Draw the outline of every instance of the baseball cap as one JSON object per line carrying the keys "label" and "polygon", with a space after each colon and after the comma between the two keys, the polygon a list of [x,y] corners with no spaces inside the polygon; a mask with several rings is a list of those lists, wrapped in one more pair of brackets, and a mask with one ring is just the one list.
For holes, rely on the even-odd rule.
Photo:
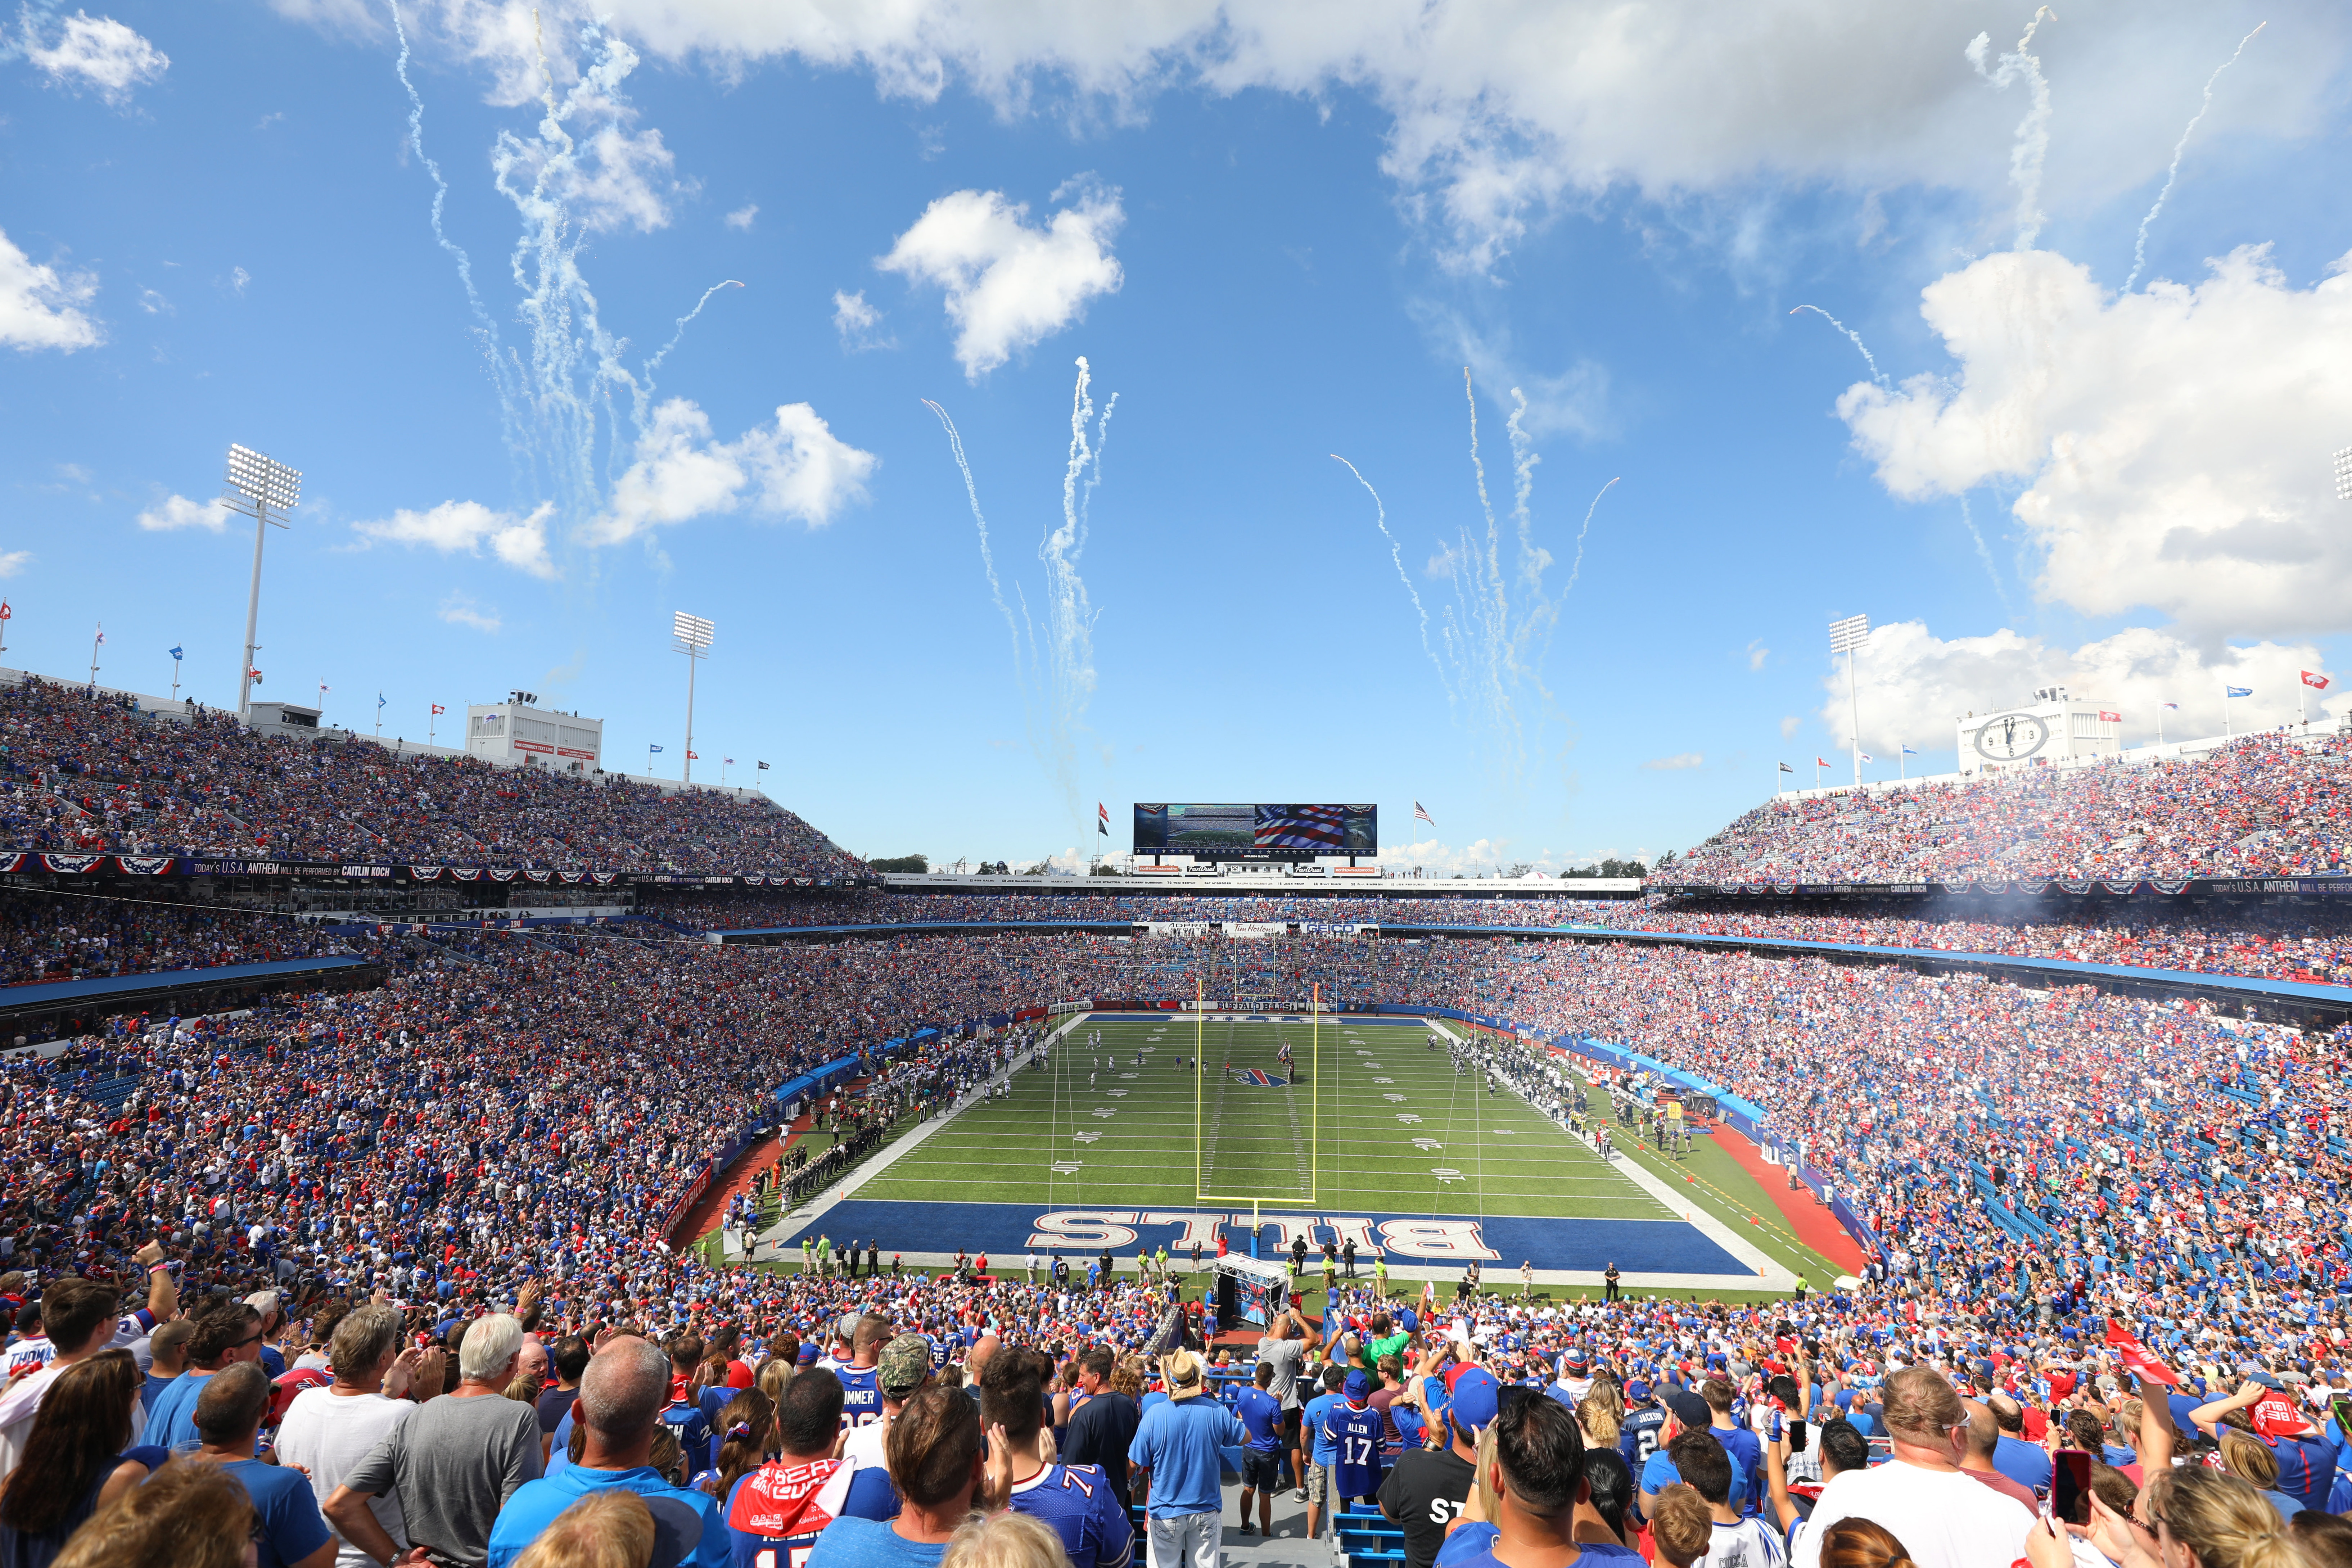
{"label": "baseball cap", "polygon": [[1650,1386],[1647,1382],[1640,1379],[1634,1379],[1627,1384],[1624,1392],[1627,1398],[1636,1403],[1647,1400],[1650,1394]]}
{"label": "baseball cap", "polygon": [[1453,1424],[1465,1433],[1475,1435],[1492,1423],[1498,1411],[1499,1385],[1492,1374],[1482,1368],[1474,1368],[1461,1374],[1454,1382],[1450,1395],[1450,1416]]}
{"label": "baseball cap", "polygon": [[799,1349],[796,1359],[796,1364],[803,1367],[813,1366],[819,1358],[819,1347],[813,1342],[803,1343]]}
{"label": "baseball cap", "polygon": [[1707,1427],[1712,1422],[1712,1411],[1706,1401],[1697,1394],[1686,1389],[1675,1389],[1664,1395],[1663,1403],[1685,1427],[1697,1429]]}
{"label": "baseball cap", "polygon": [[900,1399],[919,1389],[931,1373],[931,1352],[929,1344],[920,1334],[899,1334],[886,1344],[877,1362],[877,1384],[885,1395]]}
{"label": "baseball cap", "polygon": [[1582,1375],[1588,1372],[1591,1364],[1588,1352],[1580,1347],[1570,1347],[1563,1354],[1561,1361],[1562,1373],[1570,1374]]}

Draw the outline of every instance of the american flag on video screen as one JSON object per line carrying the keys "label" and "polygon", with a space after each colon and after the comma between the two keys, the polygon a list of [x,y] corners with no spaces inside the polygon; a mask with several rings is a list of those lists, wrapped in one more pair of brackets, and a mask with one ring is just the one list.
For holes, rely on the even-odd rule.
{"label": "american flag on video screen", "polygon": [[1262,849],[1281,848],[1307,849],[1333,854],[1345,853],[1345,810],[1338,805],[1260,805],[1257,810],[1255,835],[1255,847]]}

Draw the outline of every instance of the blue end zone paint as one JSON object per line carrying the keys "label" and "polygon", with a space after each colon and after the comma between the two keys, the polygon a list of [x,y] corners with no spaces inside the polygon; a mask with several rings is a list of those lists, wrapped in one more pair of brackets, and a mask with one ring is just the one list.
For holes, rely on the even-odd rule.
{"label": "blue end zone paint", "polygon": [[[1198,1233],[1208,1255],[1220,1227],[1235,1251],[1248,1250],[1248,1217],[1208,1210],[1043,1209],[1033,1205],[922,1203],[850,1199],[835,1205],[816,1221],[777,1237],[788,1246],[803,1233],[829,1235],[838,1246],[855,1237],[885,1252],[986,1252],[993,1262],[1012,1264],[1034,1249],[1043,1258],[1057,1250],[1079,1265],[1107,1246],[1120,1258],[1165,1243],[1172,1256],[1189,1256],[1189,1239]],[[1396,1267],[1459,1268],[1477,1257],[1499,1278],[1528,1259],[1538,1270],[1598,1272],[1612,1262],[1625,1273],[1673,1273],[1755,1279],[1753,1273],[1691,1225],[1669,1220],[1438,1216],[1356,1213],[1318,1216],[1313,1239],[1343,1237],[1325,1218],[1366,1222]],[[1278,1220],[1303,1228],[1308,1215],[1267,1214],[1263,1247],[1287,1245],[1273,1229]],[[1359,1273],[1370,1270],[1369,1256],[1360,1258]],[[1144,1220],[1144,1213],[1163,1215],[1156,1223]]]}

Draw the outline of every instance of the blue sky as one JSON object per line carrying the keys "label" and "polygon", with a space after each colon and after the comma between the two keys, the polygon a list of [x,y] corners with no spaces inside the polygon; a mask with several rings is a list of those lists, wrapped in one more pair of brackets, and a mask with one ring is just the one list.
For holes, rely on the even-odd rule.
{"label": "blue sky", "polygon": [[[1412,859],[1449,868],[1685,847],[1849,740],[1826,622],[1859,611],[1885,626],[1863,664],[1863,746],[1916,772],[1949,768],[1953,719],[2057,679],[2122,707],[2127,734],[2218,729],[2223,682],[2256,688],[2237,723],[2292,717],[2299,668],[2327,671],[2352,614],[2352,536],[2327,462],[2352,437],[2346,18],[2330,6],[2071,5],[2020,47],[2032,8],[1941,2],[1876,17],[1808,0],[1747,8],[1543,5],[861,8],[835,16],[736,0],[623,0],[597,10],[451,0],[402,8],[418,125],[381,3],[29,7],[0,54],[0,590],[12,605],[5,663],[72,675],[102,621],[101,680],[161,691],[183,646],[186,692],[233,702],[251,537],[211,505],[232,440],[304,469],[305,504],[269,546],[261,637],[266,696],[325,699],[331,721],[421,737],[427,711],[523,689],[606,719],[610,762],[677,771],[685,700],[672,611],[719,623],[698,692],[698,775],[752,776],[856,851],[1024,858],[1089,845],[1095,804],[1168,799],[1377,800]],[[987,521],[998,589],[941,421],[953,419]],[[1090,370],[1087,463],[1070,442],[1079,355]]]}

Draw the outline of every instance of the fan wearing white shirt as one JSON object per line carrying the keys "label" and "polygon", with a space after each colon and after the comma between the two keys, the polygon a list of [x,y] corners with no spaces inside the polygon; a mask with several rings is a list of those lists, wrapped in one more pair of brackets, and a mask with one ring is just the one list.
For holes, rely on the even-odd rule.
{"label": "fan wearing white shirt", "polygon": [[2022,1506],[1963,1473],[1959,1461],[1966,1451],[1967,1411],[1948,1382],[1930,1366],[1909,1366],[1885,1379],[1883,1407],[1894,1453],[1892,1462],[1859,1471],[1843,1471],[1824,1489],[1811,1513],[1810,1526],[1798,1539],[1791,1568],[1820,1568],[1822,1536],[1829,1526],[1846,1518],[1867,1518],[1886,1529],[1904,1543],[1917,1568],[2007,1568],[2021,1555],[2035,1516]]}
{"label": "fan wearing white shirt", "polygon": [[[306,1469],[315,1499],[323,1507],[356,1464],[418,1408],[404,1395],[425,1352],[399,1349],[402,1313],[388,1305],[373,1304],[353,1310],[336,1326],[328,1349],[332,1384],[303,1391],[290,1404],[275,1442],[279,1463]],[[397,1490],[368,1498],[368,1507],[396,1547],[408,1548]],[[374,1559],[338,1532],[337,1568],[372,1568]],[[427,1376],[437,1388],[438,1371]]]}

